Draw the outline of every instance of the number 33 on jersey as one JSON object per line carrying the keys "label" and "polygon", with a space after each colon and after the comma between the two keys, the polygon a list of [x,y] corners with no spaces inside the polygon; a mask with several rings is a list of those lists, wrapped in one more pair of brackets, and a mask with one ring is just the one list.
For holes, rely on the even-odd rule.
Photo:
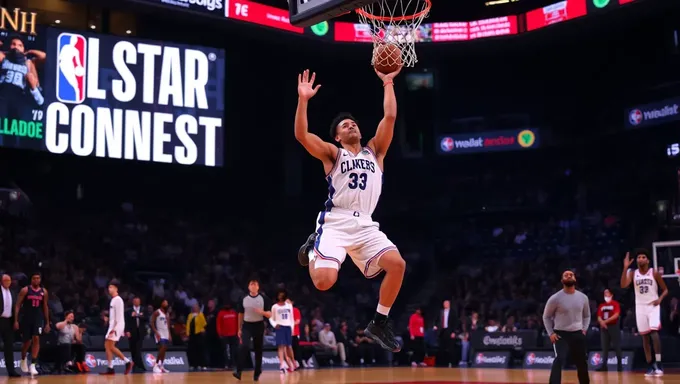
{"label": "number 33 on jersey", "polygon": [[369,147],[365,147],[356,156],[342,148],[338,148],[338,156],[334,166],[326,177],[329,187],[329,198],[325,205],[327,209],[335,207],[362,213],[371,216],[376,207],[381,193],[383,174],[379,167],[375,156]]}

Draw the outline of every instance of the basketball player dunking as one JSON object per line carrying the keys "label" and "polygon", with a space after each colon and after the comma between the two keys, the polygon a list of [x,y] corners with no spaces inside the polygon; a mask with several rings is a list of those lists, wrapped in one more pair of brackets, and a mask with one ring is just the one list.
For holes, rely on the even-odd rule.
{"label": "basketball player dunking", "polygon": [[[641,249],[635,251],[637,262],[637,269],[633,271],[630,267],[634,260],[630,257],[630,253],[626,253],[620,287],[625,288],[634,283],[636,308],[636,317],[638,332],[643,337],[643,344],[646,360],[650,367],[644,376],[663,376],[663,369],[661,365],[661,345],[658,331],[661,327],[660,318],[660,304],[668,293],[668,289],[661,275],[649,265],[648,251]],[[653,342],[655,360],[652,364],[651,342]],[[658,292],[660,287],[662,291],[660,296]]]}
{"label": "basketball player dunking", "polygon": [[[40,345],[40,337],[42,333],[50,331],[49,320],[49,312],[47,300],[48,294],[47,290],[41,287],[41,277],[40,273],[34,273],[31,277],[31,282],[29,286],[22,288],[18,296],[16,304],[16,313],[21,315],[15,320],[14,329],[20,331],[23,343],[21,353],[21,369],[23,373],[28,373],[32,376],[38,375],[35,365],[39,355]],[[30,371],[27,362],[27,353],[30,346],[31,350],[31,360]]]}
{"label": "basketball player dunking", "polygon": [[155,311],[151,318],[150,325],[154,334],[154,338],[158,347],[158,353],[156,363],[153,368],[153,373],[170,373],[164,366],[164,362],[167,346],[170,345],[170,337],[167,311],[169,304],[167,300],[162,300],[159,309]]}
{"label": "basketball player dunking", "polygon": [[397,105],[393,81],[399,70],[386,75],[376,71],[384,86],[384,116],[378,126],[375,136],[363,147],[360,141],[362,137],[356,120],[349,114],[341,114],[332,122],[330,135],[341,147],[324,141],[308,131],[307,108],[308,102],[319,90],[320,85],[314,86],[315,75],[306,70],[298,76],[298,104],[295,119],[295,137],[311,155],[322,161],[329,188],[329,194],[324,211],[319,214],[317,221],[317,229],[300,249],[298,259],[303,266],[309,266],[309,273],[316,288],[323,291],[330,289],[338,279],[338,271],[347,253],[366,278],[373,278],[383,271],[387,272],[380,289],[379,302],[374,318],[364,332],[386,349],[395,352],[401,349],[387,320],[390,310],[401,288],[405,269],[405,262],[395,246],[379,228],[379,224],[370,218],[381,195],[384,159],[392,140],[397,111]]}

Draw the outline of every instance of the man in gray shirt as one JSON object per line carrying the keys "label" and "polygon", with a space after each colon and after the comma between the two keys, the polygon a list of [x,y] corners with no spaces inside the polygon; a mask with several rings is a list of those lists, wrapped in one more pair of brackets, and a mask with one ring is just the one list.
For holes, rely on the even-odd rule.
{"label": "man in gray shirt", "polygon": [[552,295],[546,303],[543,316],[543,321],[547,332],[554,347],[556,357],[553,363],[549,381],[550,384],[560,384],[562,371],[568,351],[572,354],[572,359],[576,365],[579,384],[590,384],[587,363],[587,352],[586,333],[591,319],[588,296],[575,289],[576,279],[573,271],[567,270],[562,275],[563,289]]}
{"label": "man in gray shirt", "polygon": [[254,374],[254,381],[258,381],[259,377],[262,372],[262,365],[263,343],[265,327],[264,319],[271,317],[271,313],[264,308],[271,308],[271,303],[269,299],[259,291],[259,283],[257,279],[250,279],[248,287],[249,293],[241,301],[238,305],[238,336],[240,340],[240,345],[238,353],[237,367],[233,375],[236,379],[241,380],[242,371],[244,367],[246,359],[250,357],[250,342],[252,338],[255,355]]}

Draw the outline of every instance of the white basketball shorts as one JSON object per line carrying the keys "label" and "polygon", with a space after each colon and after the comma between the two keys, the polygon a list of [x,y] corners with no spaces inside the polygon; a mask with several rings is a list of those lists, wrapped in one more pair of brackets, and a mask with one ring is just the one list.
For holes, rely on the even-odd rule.
{"label": "white basketball shorts", "polygon": [[660,314],[660,306],[646,305],[636,305],[636,318],[638,333],[643,335],[651,332],[652,331],[657,331],[661,329]]}
{"label": "white basketball shorts", "polygon": [[105,337],[107,341],[108,340],[112,340],[116,342],[118,342],[120,338],[124,336],[124,332],[125,332],[124,328],[114,329],[115,333],[110,336],[109,336],[112,330],[113,329],[108,329]]}
{"label": "white basketball shorts", "polygon": [[379,260],[382,255],[391,250],[396,250],[396,247],[379,228],[379,224],[373,221],[371,217],[350,211],[333,208],[331,212],[326,211],[319,213],[317,220],[317,237],[314,248],[316,257],[315,268],[330,268],[339,269],[348,253],[355,265],[361,270],[365,277],[370,278],[376,277],[382,270],[379,265]]}

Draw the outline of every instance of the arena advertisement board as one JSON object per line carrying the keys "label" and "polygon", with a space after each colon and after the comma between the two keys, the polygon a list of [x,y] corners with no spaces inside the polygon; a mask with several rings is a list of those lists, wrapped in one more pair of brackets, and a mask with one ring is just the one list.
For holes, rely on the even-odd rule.
{"label": "arena advertisement board", "polygon": [[516,129],[518,130],[499,131],[463,134],[442,135],[437,138],[437,152],[444,155],[451,155],[489,152],[522,150],[536,148],[540,146],[539,131],[536,129]]}
{"label": "arena advertisement board", "polygon": [[[16,372],[20,372],[20,368],[21,354],[20,352],[14,352],[13,356],[14,362],[14,369]],[[0,376],[6,376],[7,372],[6,365],[6,361],[4,357],[4,354],[0,354]]]}
{"label": "arena advertisement board", "polygon": [[[280,368],[280,362],[277,351],[264,351],[262,359],[262,367],[263,371],[278,371]],[[314,355],[307,361],[307,369],[316,369],[318,366],[316,359]],[[250,351],[251,361],[254,367],[255,364],[255,353]]]}
{"label": "arena advertisement board", "polygon": [[[164,361],[164,366],[169,370],[175,372],[188,372],[189,368],[187,356],[185,352],[173,351],[168,351]],[[95,373],[105,372],[108,366],[108,363],[105,352],[89,352],[85,354],[85,363],[90,370]],[[146,369],[150,370],[153,366],[155,362],[155,353],[142,352],[142,356]],[[116,357],[113,362],[114,369],[118,370],[125,366],[124,361]],[[129,359],[131,358],[128,352],[124,352],[125,356]]]}
{"label": "arena advertisement board", "polygon": [[[413,38],[416,43],[433,42],[444,42],[472,40],[482,38],[511,35],[518,34],[518,22],[516,16],[504,16],[494,18],[464,22],[446,22],[420,25],[415,31]],[[334,39],[338,42],[356,42],[371,43],[372,39],[371,26],[367,24],[351,23],[347,22],[336,22]]]}
{"label": "arena advertisement board", "polygon": [[[601,351],[594,351],[589,353],[588,358],[588,365],[591,370],[595,369],[601,366],[604,362],[604,357]],[[630,351],[623,351],[621,360],[623,371],[631,371],[633,367],[634,359],[634,352]],[[617,360],[615,352],[610,351],[607,361],[607,366],[609,371],[616,371],[617,367]]]}
{"label": "arena advertisement board", "polygon": [[633,129],[656,125],[680,119],[680,113],[679,109],[680,103],[680,98],[672,98],[630,108],[626,109],[624,113],[624,126],[628,129]]}
{"label": "arena advertisement board", "polygon": [[507,351],[476,351],[472,359],[472,366],[476,368],[508,368],[510,364],[511,356],[511,352]]}
{"label": "arena advertisement board", "polygon": [[155,5],[168,7],[169,8],[195,12],[212,16],[224,17],[226,8],[228,4],[229,0],[132,0],[139,3]]}
{"label": "arena advertisement board", "polygon": [[[70,32],[48,27],[45,33],[27,37],[25,55],[5,56],[0,75],[0,113],[0,146],[43,150],[52,153],[188,165],[221,166],[223,162],[224,50],[122,37]],[[17,44],[14,35],[6,38],[2,50],[8,44]]]}
{"label": "arena advertisement board", "polygon": [[555,351],[527,351],[524,356],[522,367],[525,369],[551,369],[553,362],[555,359]]}
{"label": "arena advertisement board", "polygon": [[496,332],[489,333],[485,332],[475,332],[471,334],[471,344],[473,349],[480,350],[506,350],[527,349],[536,348],[538,334],[536,331],[528,330],[521,331],[504,333]]}

